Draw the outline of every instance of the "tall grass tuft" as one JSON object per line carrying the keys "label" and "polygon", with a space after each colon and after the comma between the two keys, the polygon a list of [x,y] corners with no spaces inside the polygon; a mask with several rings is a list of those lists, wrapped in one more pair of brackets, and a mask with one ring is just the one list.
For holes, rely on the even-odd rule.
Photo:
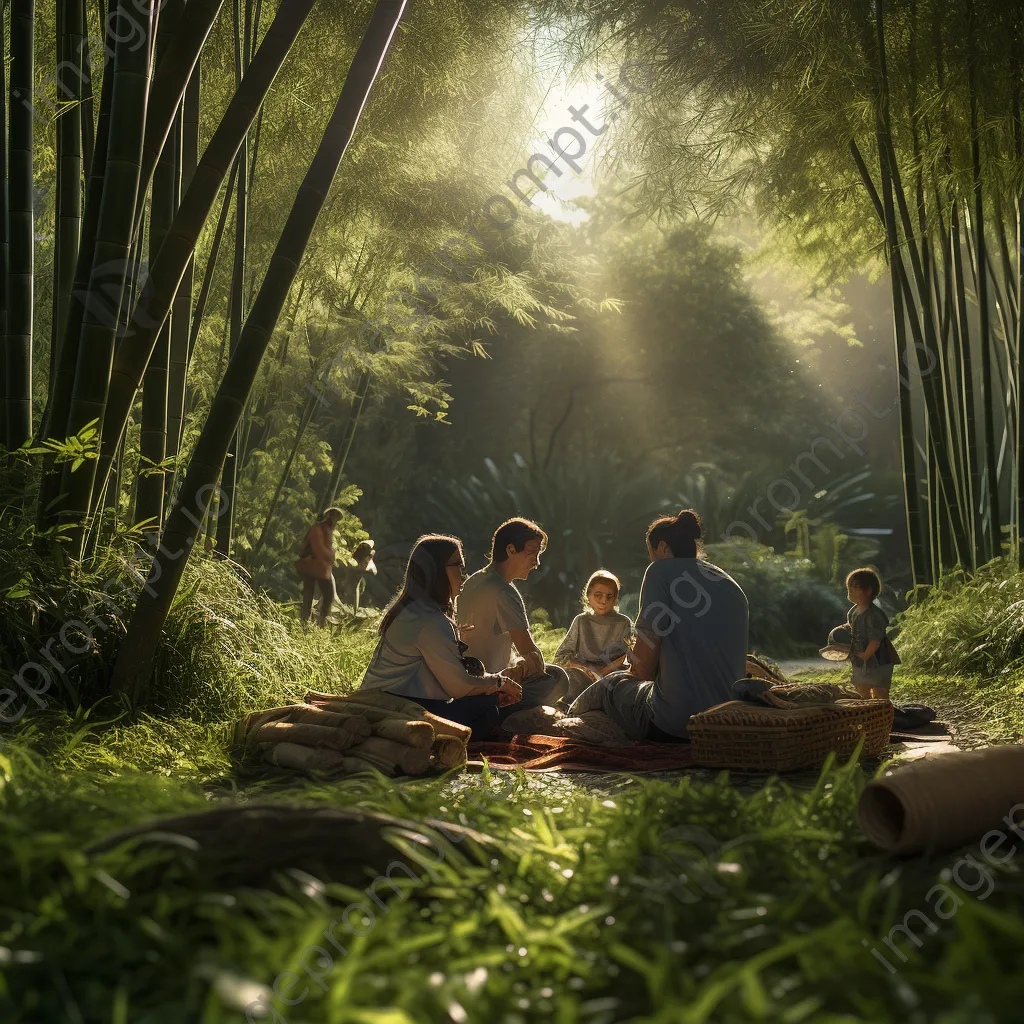
{"label": "tall grass tuft", "polygon": [[971,575],[956,570],[929,590],[926,597],[899,615],[899,651],[904,664],[911,669],[938,673],[988,676],[1024,673],[1024,573],[1019,573],[1007,558],[992,560]]}
{"label": "tall grass tuft", "polygon": [[154,710],[174,712],[202,723],[235,716],[262,705],[267,706],[299,699],[310,688],[342,692],[356,687],[377,639],[371,629],[305,627],[266,594],[255,592],[229,563],[204,559],[191,565],[169,615],[155,673]]}

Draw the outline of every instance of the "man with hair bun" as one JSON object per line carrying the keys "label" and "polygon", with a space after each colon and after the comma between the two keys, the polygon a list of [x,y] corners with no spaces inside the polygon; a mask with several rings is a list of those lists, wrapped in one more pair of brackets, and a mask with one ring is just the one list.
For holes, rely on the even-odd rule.
{"label": "man with hair bun", "polygon": [[724,571],[703,559],[701,550],[702,522],[694,510],[682,510],[677,516],[661,516],[650,524],[646,538],[650,562],[642,583],[634,646],[628,657],[630,670],[613,672],[586,689],[573,704],[569,714],[576,716],[592,710],[603,710],[632,738],[643,741],[666,742],[686,741],[689,717],[733,698],[732,684],[745,676],[748,614],[747,600],[740,586]]}
{"label": "man with hair bun", "polygon": [[[489,565],[469,577],[463,586],[457,602],[457,622],[464,627],[463,639],[468,645],[467,654],[480,660],[488,673],[507,673],[522,683],[523,696],[520,702],[501,709],[502,722],[511,714],[545,705],[553,705],[568,691],[569,679],[563,668],[545,663],[543,656],[533,639],[523,598],[513,584],[513,580],[524,580],[537,567],[548,540],[546,533],[533,521],[517,517],[503,522],[494,533]],[[521,659],[512,665],[513,646]]]}

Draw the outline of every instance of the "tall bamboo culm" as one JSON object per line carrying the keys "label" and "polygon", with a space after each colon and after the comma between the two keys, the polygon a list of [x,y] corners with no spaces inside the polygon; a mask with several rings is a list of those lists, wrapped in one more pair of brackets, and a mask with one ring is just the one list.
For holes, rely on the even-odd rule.
{"label": "tall bamboo culm", "polygon": [[[248,134],[245,135],[238,157],[238,171],[236,180],[234,254],[230,293],[229,338],[229,357],[236,351],[244,322],[245,308],[244,285],[245,281],[248,210]],[[238,452],[238,430],[231,439],[220,482],[226,512],[217,519],[216,551],[226,558],[230,557],[235,516]],[[242,9],[242,0],[234,0],[235,56],[236,88],[239,88],[250,59],[249,51],[252,28],[252,0],[245,0],[244,13]]]}
{"label": "tall bamboo culm", "polygon": [[32,437],[32,361],[34,282],[33,126],[35,0],[10,0],[10,85],[8,162],[9,214],[8,323],[5,338],[5,374],[7,394],[6,421],[6,442],[9,449],[18,448]]}
{"label": "tall bamboo culm", "polygon": [[[7,107],[8,94],[6,62],[0,62],[0,180],[0,251],[0,365],[4,370],[4,379],[0,387],[0,445],[7,446],[7,415],[9,387],[6,370],[9,290],[8,285],[9,263],[9,187],[7,145],[8,116]],[[0,3],[0,43],[6,44],[6,7]]]}
{"label": "tall bamboo culm", "polygon": [[148,585],[141,594],[116,662],[112,681],[115,689],[129,696],[136,707],[148,699],[153,660],[165,620],[202,521],[200,512],[208,507],[230,443],[324,203],[401,18],[406,0],[378,0],[362,41],[354,57],[335,108],[292,207],[234,353],[213,402],[176,501],[169,516],[160,549],[155,555]]}
{"label": "tall bamboo culm", "polygon": [[85,87],[84,70],[81,66],[85,25],[84,0],[59,0],[57,7],[58,42],[57,53],[57,90],[61,106],[58,112],[56,145],[57,165],[54,262],[50,354],[50,379],[48,391],[52,394],[71,296],[81,234],[82,204],[82,100]]}
{"label": "tall bamboo culm", "polygon": [[217,129],[204,150],[192,182],[150,272],[150,286],[133,313],[129,326],[132,343],[118,347],[111,373],[109,398],[104,417],[97,477],[104,481],[127,425],[130,412],[164,320],[170,312],[180,284],[211,209],[245,135],[312,8],[314,0],[291,0],[277,9],[275,19],[262,40],[240,90],[232,97]]}

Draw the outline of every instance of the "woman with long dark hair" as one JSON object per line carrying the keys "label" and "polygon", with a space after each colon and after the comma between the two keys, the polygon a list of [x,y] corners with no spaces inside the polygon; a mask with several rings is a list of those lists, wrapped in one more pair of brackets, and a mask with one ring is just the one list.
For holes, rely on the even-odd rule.
{"label": "woman with long dark hair", "polygon": [[518,683],[502,675],[471,671],[475,666],[464,659],[453,615],[454,603],[466,574],[462,544],[458,538],[442,535],[426,535],[418,539],[411,552],[401,591],[385,611],[378,627],[380,639],[359,688],[378,689],[415,701],[434,714],[471,727],[473,739],[484,739],[499,727],[499,705],[518,703],[523,693]]}
{"label": "woman with long dark hair", "polygon": [[696,512],[687,508],[675,516],[660,516],[649,526],[645,540],[651,562],[642,580],[636,642],[628,657],[630,670],[612,672],[583,691],[569,712],[575,716],[591,710],[603,710],[634,739],[661,742],[685,740],[690,716],[733,698],[732,684],[745,676],[748,614],[747,601],[742,589],[728,574],[702,557],[702,521]]}

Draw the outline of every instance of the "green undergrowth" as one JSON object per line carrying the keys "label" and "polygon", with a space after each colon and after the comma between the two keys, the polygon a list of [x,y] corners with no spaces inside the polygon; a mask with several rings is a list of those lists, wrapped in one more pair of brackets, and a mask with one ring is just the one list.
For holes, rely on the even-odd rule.
{"label": "green undergrowth", "polygon": [[[336,785],[298,784],[274,799],[371,808],[414,820],[432,817],[470,825],[491,839],[479,854],[451,843],[377,889],[380,905],[358,889],[293,877],[262,889],[204,886],[196,881],[188,848],[172,841],[119,847],[90,861],[82,850],[114,829],[161,815],[216,806],[198,785],[152,774],[84,770],[59,772],[16,743],[5,750],[0,798],[2,1019],[17,1024],[42,1021],[223,1024],[247,1020],[245,1008],[265,996],[274,1013],[248,1019],[296,1022],[558,1022],[908,1021],[974,1024],[1014,1019],[1020,999],[1014,972],[1024,951],[1020,874],[991,868],[994,887],[982,900],[976,871],[959,872],[961,907],[932,934],[911,920],[921,945],[896,936],[906,963],[881,942],[912,909],[929,909],[924,895],[958,856],[894,862],[866,845],[855,825],[854,808],[865,777],[858,766],[828,767],[812,791],[791,790],[775,779],[753,794],[740,794],[724,777],[707,783],[688,779],[629,781],[610,793],[560,780],[517,777],[462,776],[400,784],[369,778]],[[894,975],[869,951],[878,948],[900,969]],[[344,955],[322,937],[338,921],[333,933]],[[367,884],[388,865],[368,865]],[[344,912],[361,901],[370,915]]]}
{"label": "green undergrowth", "polygon": [[[978,849],[902,861],[883,856],[863,839],[856,822],[856,802],[867,777],[861,766],[827,766],[812,790],[770,780],[759,789],[691,776],[577,780],[496,772],[397,782],[367,776],[332,785],[243,777],[228,755],[230,729],[239,714],[299,698],[311,687],[343,692],[356,685],[375,643],[372,629],[305,630],[278,607],[251,593],[230,566],[200,563],[170,617],[154,702],[132,722],[110,699],[74,713],[55,700],[5,732],[0,758],[0,1019],[6,1023],[215,1024],[265,1020],[302,1024],[431,1024],[435,1021],[568,1024],[843,1021],[978,1024],[1015,1020],[1019,1002],[1015,972],[1024,952],[1021,851],[1002,868],[962,860]],[[201,882],[188,847],[170,838],[87,857],[89,844],[125,826],[168,815],[260,800],[368,808],[415,821],[431,818],[470,825],[485,838],[482,847],[444,845],[442,859],[379,889],[370,921],[345,910],[369,899],[363,890],[291,875],[255,888]],[[910,656],[897,673],[894,696],[931,702],[945,715],[989,723],[997,739],[1021,732],[1020,672],[955,677],[918,666],[923,617],[905,626]],[[956,914],[939,919],[926,896],[940,880],[957,890]],[[534,633],[549,660],[563,633],[537,620]],[[884,944],[893,927],[907,921],[921,944],[894,932],[897,953]],[[91,663],[77,677],[84,683],[104,677]],[[343,919],[334,934],[344,953],[324,939],[324,931]],[[389,865],[367,864],[368,883]],[[890,973],[873,948],[898,969]],[[273,1009],[260,1017],[253,1001]]]}
{"label": "green undergrowth", "polygon": [[898,648],[904,663],[909,669],[949,676],[976,676],[990,679],[1024,675],[1024,575],[1006,558],[991,561],[971,575],[958,571],[948,575],[916,603],[900,614]]}

